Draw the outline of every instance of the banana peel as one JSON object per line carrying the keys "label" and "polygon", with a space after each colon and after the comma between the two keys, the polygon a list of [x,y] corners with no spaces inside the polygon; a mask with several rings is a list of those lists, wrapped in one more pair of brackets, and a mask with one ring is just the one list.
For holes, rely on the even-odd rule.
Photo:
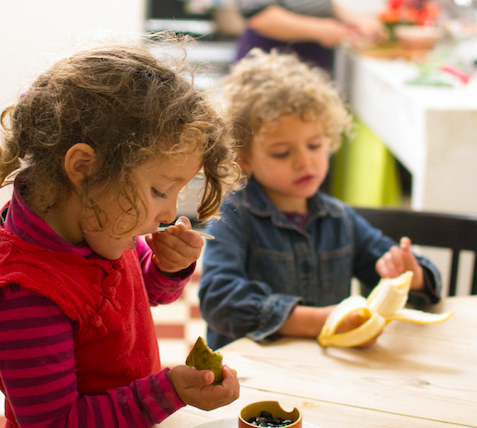
{"label": "banana peel", "polygon": [[193,367],[199,370],[211,370],[214,374],[214,381],[211,385],[218,385],[222,383],[223,378],[222,374],[223,362],[222,363],[223,357],[219,352],[213,352],[208,346],[202,337],[199,336],[193,348],[186,359],[186,365]]}
{"label": "banana peel", "polygon": [[[421,324],[432,324],[442,322],[448,319],[454,312],[448,312],[440,314],[435,314],[412,309],[403,308],[407,301],[413,275],[413,271],[408,271],[398,277],[382,279],[367,298],[357,295],[346,298],[330,313],[318,338],[319,343],[325,347],[331,345],[345,347],[359,346],[373,338],[390,322],[394,320],[405,321]],[[335,332],[343,320],[355,311],[367,321],[355,329],[342,333]]]}

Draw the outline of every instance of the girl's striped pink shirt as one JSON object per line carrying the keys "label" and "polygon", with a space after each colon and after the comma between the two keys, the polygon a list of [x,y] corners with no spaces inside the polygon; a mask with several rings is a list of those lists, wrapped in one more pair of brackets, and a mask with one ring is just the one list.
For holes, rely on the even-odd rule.
{"label": "girl's striped pink shirt", "polygon": [[[151,427],[163,420],[184,405],[174,390],[167,373],[167,369],[143,379],[139,379],[127,386],[107,391],[101,395],[79,397],[76,388],[76,370],[74,356],[74,323],[65,316],[56,304],[44,296],[22,288],[14,283],[0,289],[0,374],[17,421],[20,427]],[[99,257],[85,244],[74,246],[63,240],[38,216],[27,206],[16,187],[11,202],[2,212],[3,227],[25,241],[54,251],[75,253],[86,258]],[[160,273],[151,260],[152,251],[141,237],[137,239],[137,251],[151,305],[171,303],[180,296],[194,269],[194,265],[173,278],[168,278]]]}

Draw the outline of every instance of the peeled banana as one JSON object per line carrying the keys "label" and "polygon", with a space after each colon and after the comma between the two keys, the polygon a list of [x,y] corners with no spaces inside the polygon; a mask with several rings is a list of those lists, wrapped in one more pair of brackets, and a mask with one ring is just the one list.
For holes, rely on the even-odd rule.
{"label": "peeled banana", "polygon": [[[431,324],[445,321],[451,316],[452,312],[440,314],[427,313],[422,311],[404,308],[407,301],[413,275],[413,271],[408,271],[398,277],[390,279],[382,279],[367,298],[357,295],[351,296],[345,299],[330,313],[318,338],[319,343],[323,346],[336,345],[334,346],[351,347],[361,345],[374,337],[391,321],[395,320],[406,321],[423,324]],[[367,320],[364,324],[352,330],[342,333],[335,333],[341,322],[353,312],[357,312]]]}

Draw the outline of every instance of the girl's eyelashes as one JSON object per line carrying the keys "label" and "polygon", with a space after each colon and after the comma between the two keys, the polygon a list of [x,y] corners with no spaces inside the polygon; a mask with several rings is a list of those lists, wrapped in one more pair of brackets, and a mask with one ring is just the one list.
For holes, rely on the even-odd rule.
{"label": "girl's eyelashes", "polygon": [[151,188],[151,192],[154,197],[165,198],[167,197],[166,194],[159,191],[153,187]]}
{"label": "girl's eyelashes", "polygon": [[271,153],[272,157],[280,159],[281,158],[286,158],[289,154],[291,152],[287,151],[286,152],[278,153]]}

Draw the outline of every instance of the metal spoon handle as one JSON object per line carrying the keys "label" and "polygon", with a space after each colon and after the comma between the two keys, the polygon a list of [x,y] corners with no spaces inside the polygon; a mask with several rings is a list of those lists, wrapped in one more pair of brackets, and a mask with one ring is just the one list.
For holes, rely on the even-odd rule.
{"label": "metal spoon handle", "polygon": [[[201,231],[193,229],[190,229],[196,231],[200,235],[206,239],[215,239],[215,237],[211,235]],[[157,231],[160,232],[165,231],[169,226],[165,226],[163,227],[159,227]]]}

